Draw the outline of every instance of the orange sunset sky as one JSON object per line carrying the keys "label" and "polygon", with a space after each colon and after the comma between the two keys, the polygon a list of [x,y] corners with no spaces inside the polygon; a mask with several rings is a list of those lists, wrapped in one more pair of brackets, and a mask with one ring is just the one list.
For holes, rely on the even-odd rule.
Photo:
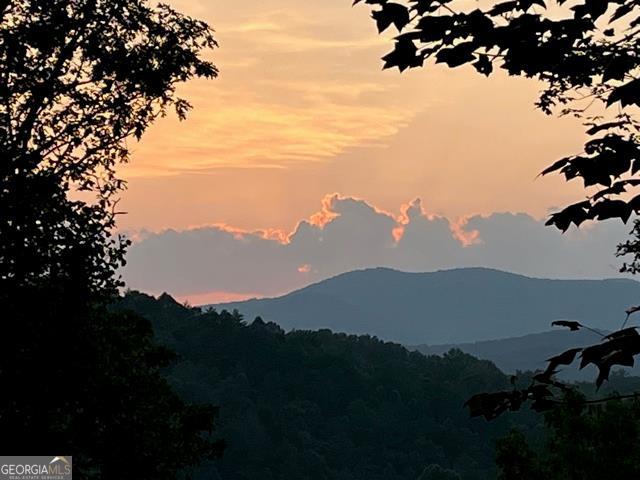
{"label": "orange sunset sky", "polygon": [[133,150],[132,163],[121,170],[130,185],[123,201],[129,214],[119,221],[124,230],[182,228],[223,223],[241,229],[277,229],[290,233],[298,221],[318,211],[322,197],[333,192],[363,198],[380,209],[398,213],[401,205],[419,196],[426,211],[455,219],[464,215],[502,211],[525,211],[541,219],[553,207],[583,196],[578,184],[567,186],[558,178],[534,179],[543,167],[560,156],[576,152],[582,144],[582,128],[572,120],[550,118],[533,109],[538,87],[536,82],[502,76],[486,79],[467,68],[450,70],[440,66],[407,72],[382,71],[380,57],[390,49],[389,36],[380,38],[365,6],[351,7],[350,0],[174,0],[169,2],[181,11],[208,21],[215,28],[221,48],[209,53],[222,72],[217,80],[191,82],[180,90],[195,106],[185,123],[169,117],[157,123]]}
{"label": "orange sunset sky", "polygon": [[206,20],[215,28],[220,47],[208,54],[221,70],[218,80],[192,81],[179,90],[195,107],[184,123],[171,116],[154,125],[140,143],[132,143],[132,162],[120,171],[130,184],[121,204],[129,214],[120,218],[120,228],[134,239],[124,276],[128,286],[157,294],[165,291],[196,304],[284,293],[345,271],[380,266],[417,271],[480,265],[533,276],[559,278],[599,278],[617,276],[619,264],[612,252],[628,230],[623,224],[564,234],[543,225],[548,211],[586,196],[579,183],[566,184],[558,175],[535,179],[543,168],[560,157],[581,151],[584,139],[582,126],[572,119],[547,117],[533,107],[540,87],[534,81],[497,74],[488,79],[465,67],[452,70],[436,65],[400,74],[397,70],[382,71],[380,58],[390,50],[392,34],[380,37],[366,5],[351,6],[351,0],[173,0],[170,4],[185,13]]}

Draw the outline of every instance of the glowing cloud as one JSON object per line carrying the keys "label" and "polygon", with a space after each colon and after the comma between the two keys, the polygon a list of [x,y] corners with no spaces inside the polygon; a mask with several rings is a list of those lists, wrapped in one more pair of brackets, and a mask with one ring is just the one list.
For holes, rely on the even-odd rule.
{"label": "glowing cloud", "polygon": [[322,199],[320,211],[299,222],[294,230],[287,234],[279,231],[246,230],[221,224],[181,231],[169,230],[158,233],[145,232],[131,248],[124,274],[130,287],[157,293],[166,291],[195,304],[281,294],[311,282],[354,269],[383,266],[409,271],[423,271],[466,266],[486,266],[534,276],[559,278],[611,277],[617,274],[611,254],[616,243],[624,239],[627,227],[619,223],[604,223],[591,226],[588,233],[573,231],[563,235],[526,214],[498,213],[482,216],[473,216],[452,222],[445,218],[427,213],[418,198],[402,206],[396,215],[377,208],[364,200],[331,193]]}

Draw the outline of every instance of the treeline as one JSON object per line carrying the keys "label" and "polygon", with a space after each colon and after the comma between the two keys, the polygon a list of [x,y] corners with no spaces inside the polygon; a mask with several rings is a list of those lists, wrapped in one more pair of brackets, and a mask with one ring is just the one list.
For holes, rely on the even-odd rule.
{"label": "treeline", "polygon": [[178,361],[165,373],[184,400],[200,404],[220,405],[218,434],[227,444],[223,457],[204,465],[195,477],[234,479],[334,479],[338,480],[475,479],[496,478],[495,441],[516,426],[534,439],[541,428],[540,418],[531,412],[523,412],[490,423],[470,418],[462,406],[467,398],[478,391],[505,388],[510,380],[490,362],[479,360],[457,350],[440,357],[411,352],[397,344],[383,342],[374,337],[337,334],[327,330],[285,332],[274,323],[265,323],[259,317],[249,323],[237,312],[205,312],[179,304],[166,294],[157,299],[138,292],[128,292],[116,309],[135,311],[152,322],[158,341],[178,353]]}

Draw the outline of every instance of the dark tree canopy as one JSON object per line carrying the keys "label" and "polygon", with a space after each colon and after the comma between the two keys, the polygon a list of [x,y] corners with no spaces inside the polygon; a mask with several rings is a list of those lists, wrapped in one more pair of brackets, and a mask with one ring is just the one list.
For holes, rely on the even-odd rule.
{"label": "dark tree canopy", "polygon": [[548,433],[544,442],[530,442],[522,433],[515,431],[497,443],[496,459],[500,472],[497,480],[599,480],[607,478],[632,479],[640,477],[640,404],[638,400],[628,401],[614,401],[599,405],[586,406],[581,395],[568,395],[566,405],[544,415]]}
{"label": "dark tree canopy", "polygon": [[139,138],[153,121],[173,109],[183,119],[190,106],[174,92],[178,83],[197,77],[216,77],[215,65],[201,58],[201,52],[216,45],[210,28],[204,23],[185,16],[164,5],[152,7],[144,0],[0,0],[0,312],[3,346],[0,350],[0,427],[3,449],[7,453],[64,451],[77,456],[73,467],[81,478],[175,479],[181,469],[221,450],[210,434],[215,410],[187,405],[172,391],[162,374],[173,358],[168,351],[155,345],[149,323],[133,314],[108,312],[107,304],[114,299],[120,284],[115,271],[123,262],[127,240],[114,236],[118,194],[125,185],[116,175],[116,165],[129,160],[129,142]]}
{"label": "dark tree canopy", "polygon": [[573,115],[583,120],[588,137],[583,152],[558,160],[543,171],[542,175],[559,171],[567,180],[580,179],[589,191],[588,198],[551,215],[548,223],[566,231],[571,224],[579,225],[585,221],[619,218],[626,222],[632,214],[640,212],[640,195],[624,194],[640,184],[640,142],[638,138],[638,122],[634,117],[635,108],[640,105],[640,2],[636,0],[589,0],[579,1],[551,0],[509,0],[501,2],[471,3],[458,0],[363,0],[374,7],[373,17],[381,33],[393,25],[398,31],[393,51],[384,57],[385,68],[397,67],[400,71],[423,66],[428,62],[441,63],[453,68],[467,65],[486,77],[499,68],[512,75],[537,79],[545,85],[536,105],[547,114]]}
{"label": "dark tree canopy", "polygon": [[0,429],[5,434],[0,444],[7,453],[19,456],[20,452],[62,450],[74,456],[73,473],[83,479],[175,480],[188,467],[195,467],[204,460],[219,456],[224,445],[215,431],[216,408],[204,404],[189,405],[171,389],[165,377],[165,371],[176,363],[175,353],[156,344],[150,322],[130,312],[109,312],[101,308],[55,300],[65,292],[55,289],[28,290],[34,296],[27,307],[9,309],[14,305],[1,301],[5,346],[0,353],[0,380],[4,386],[0,402]]}
{"label": "dark tree canopy", "polygon": [[[115,165],[129,160],[128,140],[140,137],[151,123],[172,108],[183,119],[190,105],[175,94],[176,85],[193,77],[214,77],[218,73],[213,64],[199,57],[201,50],[216,46],[211,30],[205,23],[184,16],[165,5],[150,7],[145,0],[0,0],[0,183],[0,281],[10,280],[13,285],[32,285],[40,279],[52,279],[77,274],[86,277],[86,287],[95,292],[113,285],[113,271],[123,260],[125,240],[111,238],[116,213],[117,195],[124,185],[116,176]],[[83,192],[88,201],[72,200],[70,192]]]}

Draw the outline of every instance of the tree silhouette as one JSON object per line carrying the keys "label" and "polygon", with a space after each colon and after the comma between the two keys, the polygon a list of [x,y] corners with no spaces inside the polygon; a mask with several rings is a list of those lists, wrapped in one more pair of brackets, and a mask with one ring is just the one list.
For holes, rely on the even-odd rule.
{"label": "tree silhouette", "polygon": [[[112,238],[118,193],[125,185],[116,175],[115,165],[129,160],[128,138],[140,138],[150,123],[173,107],[181,119],[189,109],[189,103],[175,95],[176,84],[196,76],[209,78],[217,76],[214,65],[198,57],[201,49],[216,46],[211,30],[205,23],[185,17],[164,4],[152,9],[143,0],[54,0],[43,2],[4,0],[0,5],[0,151],[3,160],[0,172],[3,187],[0,191],[0,236],[0,278],[18,286],[35,284],[42,278],[64,277],[74,270],[88,278],[85,286],[91,293],[108,291],[114,284],[113,270],[121,263],[126,241]],[[71,190],[83,192],[89,201],[71,200],[68,195]]]}
{"label": "tree silhouette", "polygon": [[185,405],[170,389],[160,373],[172,356],[154,344],[150,324],[132,314],[108,312],[107,305],[115,298],[121,283],[115,272],[123,262],[127,240],[114,234],[118,195],[125,185],[116,175],[116,165],[129,161],[129,141],[140,138],[153,121],[173,109],[183,119],[191,105],[176,95],[176,85],[195,77],[214,78],[218,72],[213,64],[201,57],[201,52],[216,45],[211,29],[203,22],[185,16],[165,5],[151,7],[144,0],[0,0],[0,307],[4,345],[0,352],[0,382],[4,390],[0,402],[0,427],[6,452],[63,450],[77,456],[74,468],[84,478],[174,478],[182,467],[219,452],[219,446],[203,433],[212,429],[213,409]]}
{"label": "tree silhouette", "polygon": [[[488,77],[499,68],[510,75],[537,79],[544,87],[535,105],[546,114],[570,115],[582,121],[588,138],[582,152],[555,161],[539,175],[561,173],[567,181],[579,179],[587,190],[587,198],[550,215],[547,223],[565,232],[572,224],[579,226],[586,221],[618,218],[626,223],[632,215],[640,213],[640,195],[633,193],[640,184],[640,124],[635,117],[640,99],[640,0],[584,0],[570,3],[563,0],[509,0],[482,5],[454,0],[363,0],[375,8],[372,15],[381,33],[393,25],[398,31],[393,50],[383,58],[385,68],[397,67],[401,71],[422,66],[432,61],[453,68],[465,65]],[[584,436],[586,429],[571,430],[567,424],[581,417],[585,407],[628,399],[637,400],[638,394],[587,400],[570,387],[554,378],[559,369],[580,360],[580,369],[591,363],[598,368],[597,389],[605,382],[614,366],[632,366],[640,350],[640,335],[636,326],[628,326],[629,319],[640,307],[629,307],[619,330],[603,337],[599,343],[569,350],[547,360],[547,369],[537,373],[523,387],[514,376],[513,389],[473,395],[466,403],[471,415],[492,420],[507,411],[520,410],[525,404],[537,411],[553,411],[557,416],[552,428],[565,433],[556,444],[555,458],[575,467],[572,474],[558,467],[553,475],[540,473],[524,440],[516,435],[501,445],[498,452],[504,478],[604,478],[611,475],[610,466],[622,467],[615,454],[598,466],[592,464],[593,451],[606,443],[621,447],[626,441],[614,435],[605,436],[601,427],[599,435]],[[631,262],[623,264],[622,271],[636,273],[640,271],[640,223],[636,220],[631,239],[618,247],[618,256],[633,255]],[[576,437],[584,441],[582,446],[591,453],[580,456],[570,448]],[[554,325],[575,331],[587,327],[577,322],[560,321]],[[637,428],[637,414],[628,423]],[[625,419],[613,413],[608,419]],[[631,468],[632,478],[639,473]]]}

